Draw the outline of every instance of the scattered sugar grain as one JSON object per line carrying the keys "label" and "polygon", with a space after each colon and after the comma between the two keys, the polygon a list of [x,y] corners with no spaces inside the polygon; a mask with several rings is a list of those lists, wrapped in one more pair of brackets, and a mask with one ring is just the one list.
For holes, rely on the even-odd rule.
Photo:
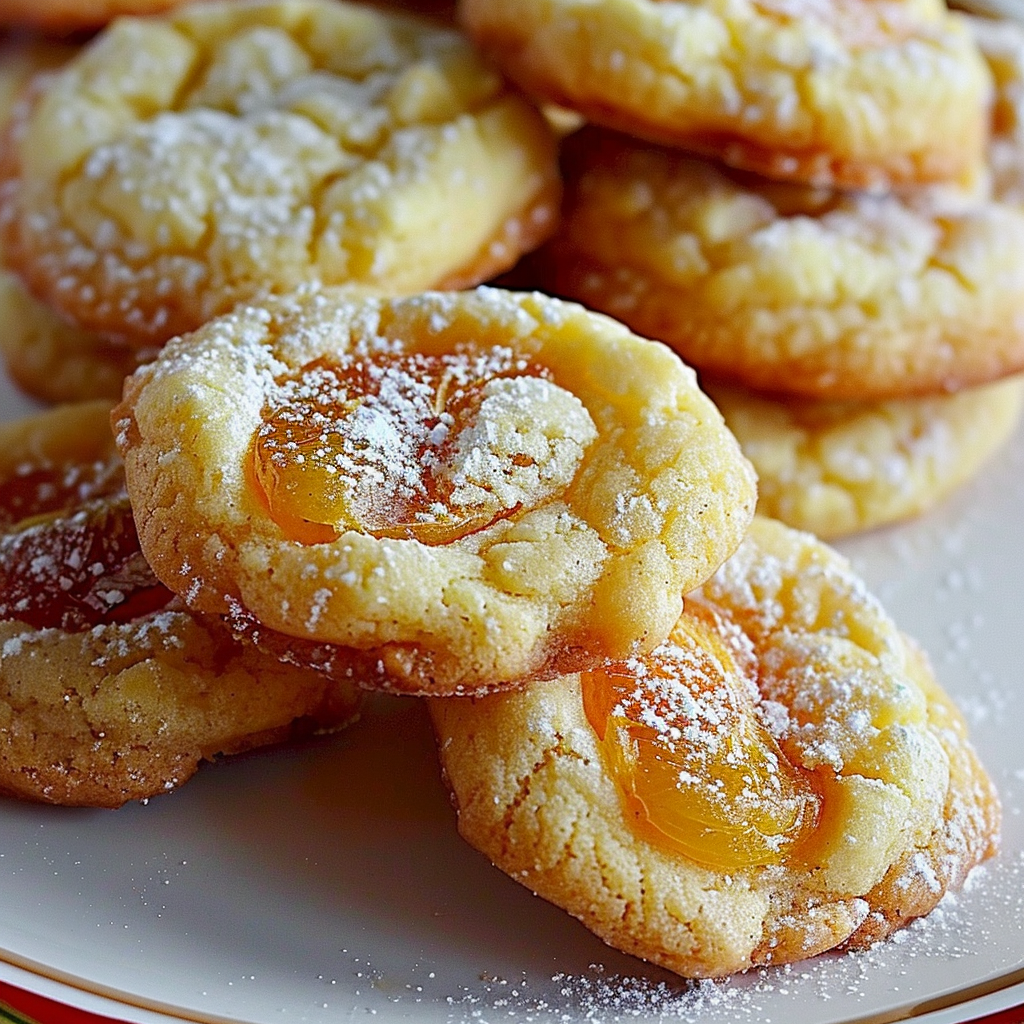
{"label": "scattered sugar grain", "polygon": [[929,993],[915,992],[913,964],[916,960],[968,961],[961,973],[971,978],[971,959],[991,953],[990,921],[1015,922],[1024,940],[1024,855],[1022,851],[975,869],[968,878],[961,896],[947,895],[927,917],[918,920],[867,951],[827,954],[802,963],[761,969],[728,979],[693,981],[669,978],[652,969],[650,974],[620,975],[593,963],[585,974],[560,973],[541,979],[524,976],[513,982],[494,976],[482,976],[478,986],[463,986],[446,1000],[451,1024],[508,1020],[553,1024],[584,1021],[612,1024],[637,1020],[697,1024],[785,1021],[809,1000],[842,1004],[841,1012],[859,1015],[876,1010],[880,998],[885,1006],[909,1004]]}

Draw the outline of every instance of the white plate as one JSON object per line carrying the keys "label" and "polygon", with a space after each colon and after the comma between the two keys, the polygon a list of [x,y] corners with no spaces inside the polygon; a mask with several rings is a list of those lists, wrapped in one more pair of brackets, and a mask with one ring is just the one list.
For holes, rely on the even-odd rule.
{"label": "white plate", "polygon": [[[919,521],[841,544],[900,623],[930,651],[940,678],[967,714],[977,744],[1006,805],[1001,857],[974,873],[966,890],[893,940],[865,954],[820,959],[723,982],[690,985],[607,948],[575,922],[496,871],[457,838],[422,708],[414,699],[376,700],[360,725],[328,741],[210,765],[179,791],[114,812],[48,808],[0,800],[0,978],[77,1006],[141,1024],[175,1019],[273,1024],[323,1024],[351,1020],[447,1022],[653,1020],[805,1024],[906,1019],[946,1024],[1024,1002],[1024,687],[1024,536],[1024,429],[973,484]],[[32,407],[0,380],[0,417],[10,418]]]}

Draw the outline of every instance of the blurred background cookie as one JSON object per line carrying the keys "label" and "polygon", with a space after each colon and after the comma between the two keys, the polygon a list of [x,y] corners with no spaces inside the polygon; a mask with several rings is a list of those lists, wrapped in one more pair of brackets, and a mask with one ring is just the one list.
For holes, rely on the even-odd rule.
{"label": "blurred background cookie", "polygon": [[204,760],[343,726],[357,716],[360,692],[350,680],[332,681],[318,673],[285,666],[236,641],[228,626],[213,616],[194,616],[156,579],[141,554],[109,425],[110,404],[97,402],[60,408],[0,426],[0,793],[51,803],[110,807],[164,793],[186,781]]}
{"label": "blurred background cookie", "polygon": [[[1024,23],[1011,17],[974,17],[964,18],[988,65],[996,86],[992,115],[992,138],[988,148],[994,191],[1002,200],[1024,207]],[[1019,18],[1024,18],[1024,6],[1017,12]]]}
{"label": "blurred background cookie", "polygon": [[475,699],[430,700],[442,766],[451,789],[462,835],[515,880],[567,910],[609,944],[687,976],[716,977],[761,964],[783,964],[831,949],[869,944],[930,909],[996,848],[1000,814],[996,792],[969,743],[962,720],[931,675],[926,663],[839,555],[814,538],[758,517],[739,550],[700,591],[687,597],[682,617],[668,641],[651,655],[514,691]]}
{"label": "blurred background cookie", "polygon": [[[77,328],[29,293],[16,273],[5,268],[0,251],[0,351],[12,380],[25,392],[44,401],[57,402],[119,397],[124,376],[135,368],[144,354]],[[35,76],[61,67],[79,51],[76,45],[23,35],[0,44],[0,126],[7,121],[23,88]]]}
{"label": "blurred background cookie", "polygon": [[824,538],[835,538],[899,521],[928,510],[977,473],[1009,438],[1019,421],[1024,397],[1024,380],[1016,377],[953,394],[875,402],[830,402],[790,398],[780,399],[740,389],[703,383],[757,471],[759,512]]}

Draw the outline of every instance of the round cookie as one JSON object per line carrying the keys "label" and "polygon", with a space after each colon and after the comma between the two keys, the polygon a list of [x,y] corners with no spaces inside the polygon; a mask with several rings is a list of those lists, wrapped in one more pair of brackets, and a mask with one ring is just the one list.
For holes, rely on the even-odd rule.
{"label": "round cookie", "polygon": [[704,383],[705,390],[718,406],[758,475],[758,512],[826,538],[834,538],[912,517],[930,508],[972,477],[1007,439],[1018,423],[1024,398],[1024,380],[1017,377],[953,394],[873,403],[833,402],[793,399],[783,401],[739,389]]}
{"label": "round cookie", "polygon": [[686,976],[707,977],[810,957],[827,949],[865,945],[929,910],[994,849],[1000,814],[996,791],[967,740],[963,721],[931,675],[923,655],[906,640],[842,557],[812,537],[758,516],[736,555],[687,603],[669,641],[650,655],[479,699],[431,699],[442,769],[451,789],[461,834],[515,880],[570,912],[609,944]]}
{"label": "round cookie", "polygon": [[640,334],[665,341],[706,375],[756,390],[832,399],[870,400],[955,391],[1024,370],[1024,210],[949,189],[920,190],[906,196],[847,193],[767,182],[731,173],[705,162],[589,129],[569,140],[565,222],[544,260],[549,288],[619,318]]}
{"label": "round cookie", "polygon": [[430,293],[405,299],[363,298],[343,291],[306,291],[259,306],[243,307],[168,345],[157,360],[130,377],[114,419],[143,548],[159,577],[194,607],[223,613],[236,603],[271,630],[373,652],[391,689],[416,692],[474,692],[623,656],[661,641],[678,615],[683,591],[704,580],[741,540],[752,513],[756,489],[751,469],[692,373],[668,348],[640,339],[616,322],[549,297],[482,288],[466,293]]}
{"label": "round cookie", "polygon": [[982,164],[990,80],[970,35],[940,0],[893,2],[758,0],[461,0],[460,17],[471,36],[518,84],[542,99],[580,111],[592,121],[638,137],[694,151],[773,178],[857,188],[960,178]]}
{"label": "round cookie", "polygon": [[553,136],[539,112],[510,90],[458,32],[401,14],[329,0],[232,1],[191,4],[158,18],[117,20],[17,109],[0,158],[2,241],[7,260],[35,296],[80,328],[138,348],[155,346],[264,291],[284,291],[311,281],[360,284],[392,294],[470,285],[494,276],[551,233],[560,191]]}
{"label": "round cookie", "polygon": [[[123,345],[112,344],[67,322],[29,293],[18,276],[3,267],[3,254],[0,250],[0,351],[10,376],[23,391],[44,401],[63,402],[119,397],[124,377],[135,369],[145,355]],[[78,52],[79,47],[30,37],[23,37],[0,46],[0,124],[8,119],[21,91],[33,75],[60,67]]]}
{"label": "round cookie", "polygon": [[360,692],[351,681],[332,682],[320,674],[283,665],[234,640],[230,627],[213,616],[194,615],[156,580],[140,554],[109,424],[110,404],[96,402],[63,407],[0,426],[0,793],[48,803],[109,808],[162,793],[184,783],[206,759],[343,726],[357,714]]}

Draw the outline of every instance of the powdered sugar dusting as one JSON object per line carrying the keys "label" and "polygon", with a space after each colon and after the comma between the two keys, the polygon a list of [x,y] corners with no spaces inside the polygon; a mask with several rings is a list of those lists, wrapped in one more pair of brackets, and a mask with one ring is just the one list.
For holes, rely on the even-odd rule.
{"label": "powdered sugar dusting", "polygon": [[988,920],[1017,921],[1017,934],[1024,940],[1024,853],[1003,862],[975,870],[967,884],[968,898],[946,897],[927,918],[917,920],[891,939],[864,951],[824,955],[800,963],[756,970],[721,980],[685,980],[609,951],[608,958],[577,962],[568,968],[507,973],[483,970],[473,982],[441,960],[422,959],[396,975],[381,961],[343,950],[329,984],[350,984],[367,1017],[379,1016],[458,1024],[496,1024],[506,1021],[528,1024],[624,1024],[635,1021],[687,1024],[787,1024],[794,1021],[835,1024],[883,1012],[911,1014],[912,1008],[955,982],[962,969],[986,972]]}
{"label": "powdered sugar dusting", "polygon": [[[609,725],[624,729],[630,740],[620,739],[623,749],[636,751],[624,761],[632,766],[629,774],[616,767],[624,792],[637,795],[646,817],[695,857],[735,866],[773,861],[798,832],[801,821],[809,819],[813,796],[801,784],[771,739],[759,714],[760,697],[756,685],[755,654],[748,638],[728,618],[705,609],[706,622],[690,625],[695,605],[691,602],[686,631],[680,629],[646,658],[635,658],[621,666],[583,677],[585,693],[607,681],[618,700],[609,715]],[[664,787],[678,795],[674,801],[666,801]],[[606,723],[591,720],[601,735]]]}
{"label": "powdered sugar dusting", "polygon": [[383,536],[410,535],[429,543],[485,526],[496,517],[546,500],[569,485],[596,430],[581,401],[549,380],[547,371],[502,346],[480,351],[465,350],[441,356],[387,352],[350,354],[329,365],[318,361],[274,385],[258,436],[258,474],[274,514],[287,503],[299,518],[336,528],[368,529]]}
{"label": "powdered sugar dusting", "polygon": [[[636,973],[622,973],[595,962],[584,972],[537,978],[485,978],[450,999],[449,1024],[509,1020],[539,1022],[680,1022],[684,1024],[738,1024],[742,1022],[837,1021],[874,1014],[881,1005],[910,1007],[930,994],[915,977],[942,977],[951,962],[984,959],[985,915],[1024,922],[1024,853],[1008,861],[975,870],[968,883],[973,905],[949,895],[927,918],[919,919],[887,941],[863,952],[824,955],[802,963],[758,970],[724,980],[683,981],[641,966]],[[1017,929],[1024,938],[1023,922]]]}

